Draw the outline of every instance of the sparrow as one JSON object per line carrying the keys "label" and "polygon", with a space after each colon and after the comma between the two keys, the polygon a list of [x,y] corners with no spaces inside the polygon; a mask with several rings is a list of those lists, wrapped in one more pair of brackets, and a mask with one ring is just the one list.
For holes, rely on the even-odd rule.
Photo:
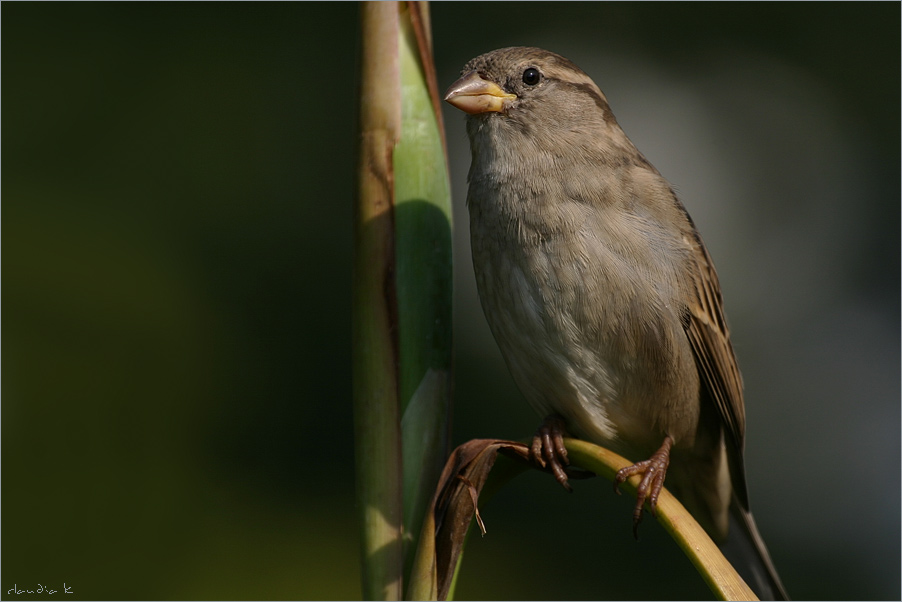
{"label": "sparrow", "polygon": [[482,308],[509,370],[529,404],[545,418],[531,447],[538,464],[549,464],[563,484],[567,459],[561,438],[564,432],[606,447],[639,462],[617,474],[614,487],[636,473],[642,476],[633,524],[638,525],[646,500],[652,513],[663,482],[703,526],[762,599],[789,599],[749,510],[743,459],[745,416],[741,378],[724,315],[722,296],[714,265],[699,234],[671,185],[631,142],[616,121],[605,96],[589,76],[568,59],[540,48],[512,47],[493,51],[470,60],[446,93],[445,100],[465,113],[472,160],[467,178],[472,258]]}

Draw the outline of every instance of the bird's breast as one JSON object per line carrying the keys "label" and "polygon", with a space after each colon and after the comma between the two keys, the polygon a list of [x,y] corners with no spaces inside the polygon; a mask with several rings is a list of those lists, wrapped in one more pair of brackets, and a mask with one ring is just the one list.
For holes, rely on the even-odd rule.
{"label": "bird's breast", "polygon": [[688,349],[679,326],[677,302],[652,283],[642,262],[628,251],[630,244],[616,237],[631,227],[615,213],[577,201],[558,199],[555,203],[539,192],[526,202],[497,187],[484,197],[471,181],[470,207],[472,251],[477,284],[484,313],[515,381],[531,405],[541,414],[562,413],[577,435],[618,449],[618,441],[656,441],[666,418],[650,392],[673,380],[675,370],[683,369]]}

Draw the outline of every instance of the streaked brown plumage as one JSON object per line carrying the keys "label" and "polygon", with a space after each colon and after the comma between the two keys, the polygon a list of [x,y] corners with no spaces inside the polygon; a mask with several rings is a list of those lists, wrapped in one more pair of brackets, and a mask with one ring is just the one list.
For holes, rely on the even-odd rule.
{"label": "streaked brown plumage", "polygon": [[741,379],[724,318],[719,282],[706,248],[671,186],[632,144],[617,123],[604,95],[587,75],[567,59],[542,49],[520,47],[497,50],[471,60],[445,98],[466,113],[472,154],[468,196],[473,260],[482,307],[511,373],[527,400],[543,416],[559,415],[570,433],[610,448],[634,460],[655,456],[658,479],[647,486],[652,506],[666,470],[668,486],[717,542],[744,540],[751,573],[745,576],[762,597],[786,597],[750,513],[743,466],[745,418]]}

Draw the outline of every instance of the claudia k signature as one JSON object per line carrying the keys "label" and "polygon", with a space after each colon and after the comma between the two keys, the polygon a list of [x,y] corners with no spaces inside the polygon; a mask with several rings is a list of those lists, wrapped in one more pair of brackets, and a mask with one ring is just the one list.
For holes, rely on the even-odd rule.
{"label": "claudia k signature", "polygon": [[[16,584],[6,592],[8,595],[17,594],[54,594],[59,592],[61,590],[56,590],[39,583],[37,588],[33,589],[26,588],[20,590]],[[67,594],[73,594],[72,586],[67,586],[64,581],[62,591]]]}

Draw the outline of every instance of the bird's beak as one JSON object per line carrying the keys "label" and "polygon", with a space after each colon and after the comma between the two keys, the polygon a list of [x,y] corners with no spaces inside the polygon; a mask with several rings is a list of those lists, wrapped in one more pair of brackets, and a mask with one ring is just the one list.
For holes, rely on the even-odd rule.
{"label": "bird's beak", "polygon": [[516,99],[516,95],[507,93],[496,84],[480,77],[475,70],[464,75],[450,86],[446,93],[444,100],[459,109],[469,114],[475,114],[491,112],[499,112],[504,109],[508,101]]}

